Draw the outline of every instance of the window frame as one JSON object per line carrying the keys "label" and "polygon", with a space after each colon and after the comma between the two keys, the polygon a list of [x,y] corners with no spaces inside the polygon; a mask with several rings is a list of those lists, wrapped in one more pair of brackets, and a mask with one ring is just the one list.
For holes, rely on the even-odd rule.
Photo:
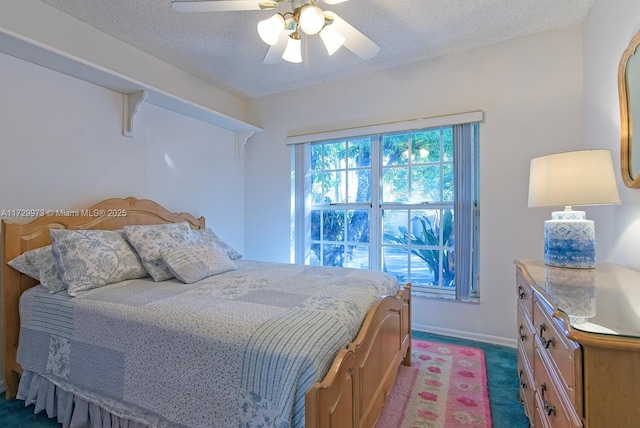
{"label": "window frame", "polygon": [[[432,128],[481,123],[484,115],[481,110],[468,113],[384,124],[326,132],[288,137],[287,144],[293,145],[322,142],[358,137],[409,132]],[[310,223],[307,219],[311,214],[311,203],[305,204],[310,198],[310,190],[304,184],[310,169],[310,159],[305,150],[292,150],[292,193],[291,262],[301,264],[308,263],[311,251],[311,240],[306,238],[310,233]],[[479,233],[478,172],[477,146],[472,149],[476,159],[473,166],[475,177],[471,186],[475,197],[471,221],[473,245],[470,251],[477,253],[471,259],[468,271],[471,285],[467,287],[459,287],[458,272],[456,272],[456,287],[453,293],[440,287],[414,287],[414,294],[426,296],[475,302],[479,301],[478,244]],[[371,191],[371,197],[370,214],[369,218],[371,227],[382,226],[382,213],[395,206],[401,209],[426,210],[442,208],[443,203],[425,204],[381,202],[381,192]],[[371,233],[368,244],[370,253],[369,262],[369,269],[380,270],[382,265],[383,244],[382,233]],[[371,164],[380,166],[371,168],[371,183],[382,183],[381,151],[371,149]],[[362,207],[363,203],[331,204],[337,209],[349,210],[352,205]],[[477,134],[479,126],[472,127],[476,144],[478,140]],[[303,195],[296,195],[296,188],[304,189],[307,193]],[[300,229],[302,224],[307,229]],[[456,162],[454,158],[454,175]],[[303,247],[303,251],[295,250]]]}

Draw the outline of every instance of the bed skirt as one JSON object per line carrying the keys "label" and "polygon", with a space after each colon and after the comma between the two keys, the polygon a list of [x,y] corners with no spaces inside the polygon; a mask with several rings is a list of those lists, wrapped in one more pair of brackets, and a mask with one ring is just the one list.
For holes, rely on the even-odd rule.
{"label": "bed skirt", "polygon": [[37,373],[25,370],[20,378],[18,391],[16,399],[25,400],[25,406],[35,405],[34,413],[38,413],[44,410],[49,418],[56,418],[57,422],[62,424],[62,428],[126,428],[171,427],[180,426],[168,422],[161,417],[130,407],[115,400],[102,397],[96,397],[67,385],[62,384]]}

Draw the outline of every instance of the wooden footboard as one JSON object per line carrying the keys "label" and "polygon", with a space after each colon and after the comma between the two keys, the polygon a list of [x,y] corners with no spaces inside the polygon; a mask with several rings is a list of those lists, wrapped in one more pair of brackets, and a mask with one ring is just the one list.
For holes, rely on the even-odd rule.
{"label": "wooden footboard", "polygon": [[376,302],[367,316],[357,337],[347,348],[340,351],[326,376],[321,382],[314,384],[306,394],[305,409],[305,422],[307,428],[369,428],[374,426],[379,417],[387,397],[394,385],[400,362],[406,365],[411,365],[411,331],[410,320],[411,294],[410,283],[395,296],[388,296]]}

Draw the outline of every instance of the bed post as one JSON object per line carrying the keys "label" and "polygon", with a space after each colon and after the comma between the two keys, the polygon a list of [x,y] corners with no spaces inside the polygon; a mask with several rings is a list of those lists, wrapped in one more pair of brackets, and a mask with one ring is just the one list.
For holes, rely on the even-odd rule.
{"label": "bed post", "polygon": [[403,349],[407,349],[406,350],[403,360],[403,365],[411,367],[412,342],[411,335],[411,311],[412,285],[411,283],[407,283],[404,288],[404,299],[403,322],[402,333],[405,334],[404,340],[407,342],[403,344]]}
{"label": "bed post", "polygon": [[19,300],[21,293],[20,283],[22,274],[7,265],[7,262],[18,256],[20,252],[18,232],[16,225],[6,220],[2,220],[2,235],[4,252],[2,256],[2,306],[3,310],[2,319],[2,356],[3,378],[6,390],[5,399],[13,399],[17,395],[19,372],[17,368],[16,357],[20,324],[18,310]]}

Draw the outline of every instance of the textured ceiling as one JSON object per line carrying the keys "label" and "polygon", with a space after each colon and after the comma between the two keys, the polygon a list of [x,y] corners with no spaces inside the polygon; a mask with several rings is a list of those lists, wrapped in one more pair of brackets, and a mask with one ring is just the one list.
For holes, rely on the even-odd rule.
{"label": "textured ceiling", "polygon": [[[256,22],[272,15],[273,11],[182,13],[170,9],[170,0],[41,0],[46,3],[98,29],[228,91],[248,98],[252,98],[381,70],[544,31],[576,25],[583,22],[594,0],[352,0],[331,6],[320,1],[316,3],[324,10],[333,11],[379,45],[381,51],[372,59],[362,60],[344,47],[329,58],[318,36],[303,36],[303,64],[293,64],[283,61],[272,66],[261,63],[268,49],[256,32]],[[290,4],[286,2],[277,9],[282,12],[290,10]]]}

